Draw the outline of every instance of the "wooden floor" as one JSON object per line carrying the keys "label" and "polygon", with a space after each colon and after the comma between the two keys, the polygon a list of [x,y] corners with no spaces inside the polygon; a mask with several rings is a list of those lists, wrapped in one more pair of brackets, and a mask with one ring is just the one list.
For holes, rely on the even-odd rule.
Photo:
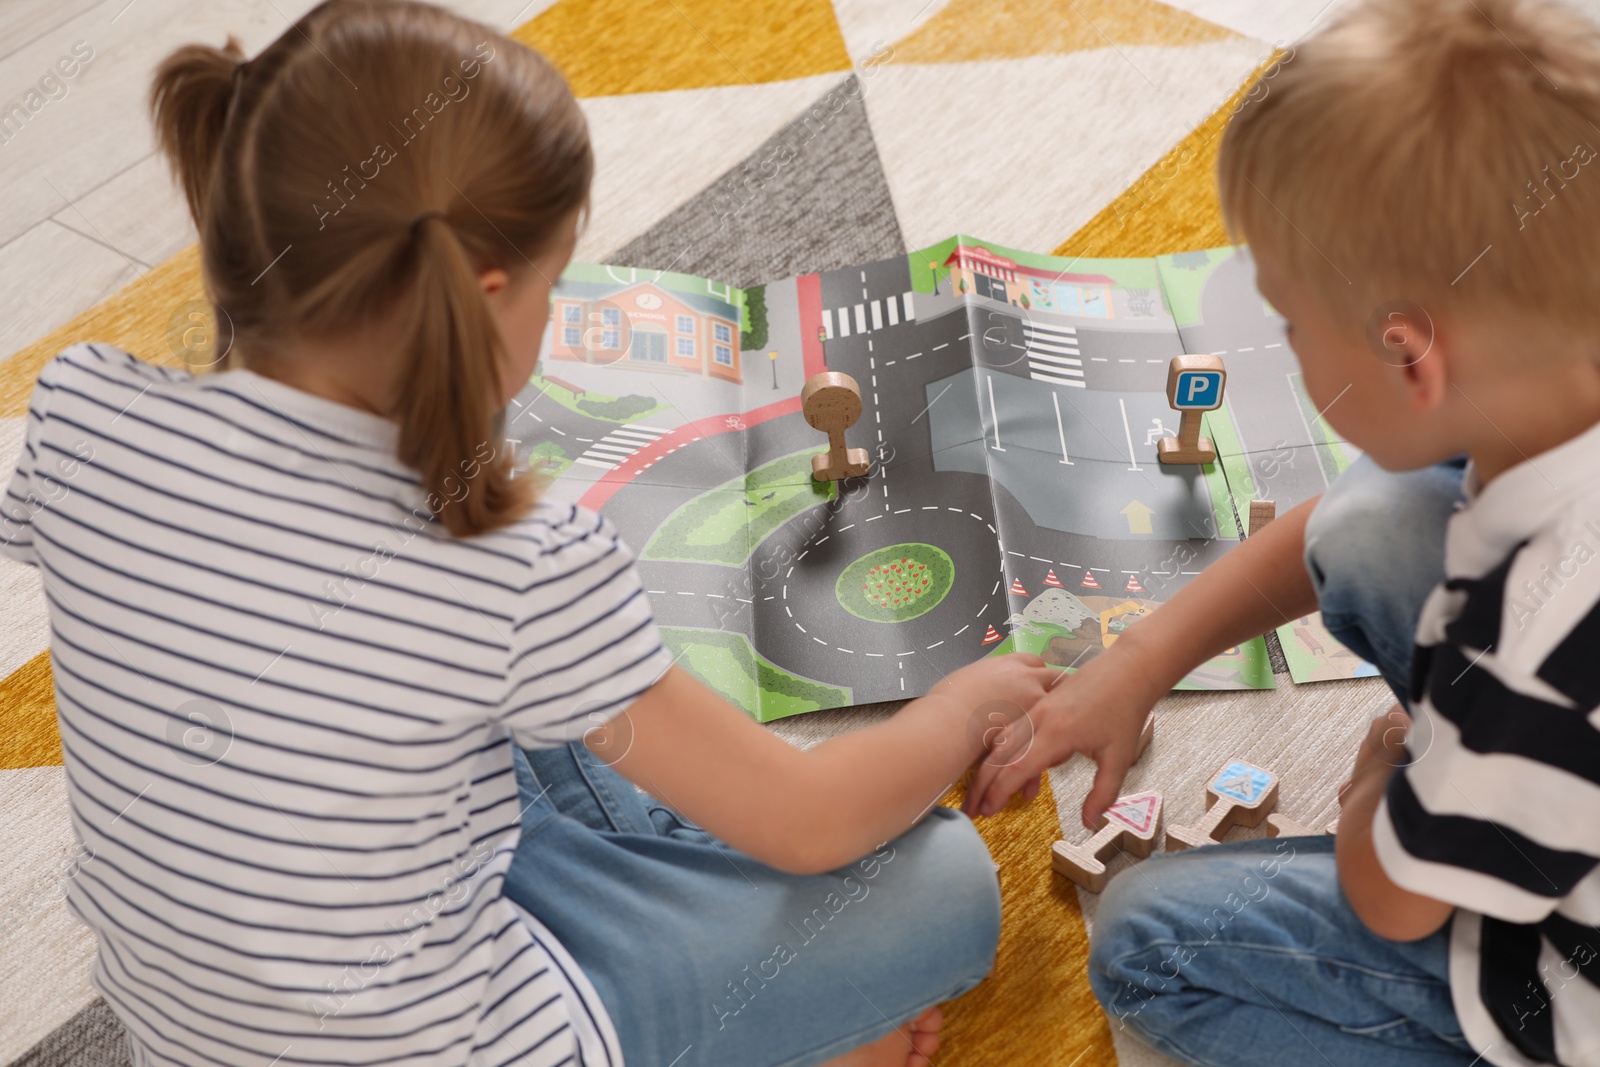
{"label": "wooden floor", "polygon": [[[11,117],[0,131],[0,343],[1,359],[117,290],[195,239],[191,220],[162,160],[156,153],[146,101],[154,66],[175,47],[193,41],[219,44],[232,32],[253,55],[313,5],[316,0],[0,0],[0,106],[23,100],[38,108],[25,123]],[[451,0],[443,5],[504,31],[533,17],[553,0]],[[71,79],[58,77],[58,60],[90,56]]]}

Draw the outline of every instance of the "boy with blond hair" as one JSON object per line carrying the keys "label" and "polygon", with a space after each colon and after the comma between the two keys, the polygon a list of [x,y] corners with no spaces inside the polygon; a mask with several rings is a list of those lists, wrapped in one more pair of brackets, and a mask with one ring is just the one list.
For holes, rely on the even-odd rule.
{"label": "boy with blond hair", "polygon": [[1402,702],[1372,723],[1342,794],[1338,836],[1222,844],[1155,859],[1115,878],[1099,907],[1089,977],[1108,1013],[1162,1051],[1190,1064],[1600,1065],[1600,405],[1600,169],[1600,35],[1569,8],[1526,0],[1368,0],[1299,45],[1266,94],[1244,108],[1225,133],[1218,173],[1229,228],[1252,246],[1261,294],[1285,317],[1310,399],[1342,435],[1367,453],[1319,499],[1296,507],[1222,560],[1031,710],[1032,748],[1013,764],[986,763],[969,792],[968,811],[988,814],[1046,767],[1083,752],[1099,764],[1083,815],[1092,824],[1116,796],[1150,706],[1190,669],[1226,647],[1318,608],[1334,634],[1378,667]]}

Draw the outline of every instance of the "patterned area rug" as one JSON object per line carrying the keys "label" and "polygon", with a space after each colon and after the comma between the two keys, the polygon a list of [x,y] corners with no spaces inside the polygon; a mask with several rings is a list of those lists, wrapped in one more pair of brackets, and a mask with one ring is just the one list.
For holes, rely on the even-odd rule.
{"label": "patterned area rug", "polygon": [[[1211,185],[1216,143],[1241,86],[1270,57],[1271,47],[1152,0],[577,0],[560,0],[514,34],[556,59],[585,103],[599,159],[593,219],[578,251],[579,259],[680,270],[740,285],[897,255],[959,231],[1006,245],[1072,256],[1140,256],[1226,244]],[[29,569],[0,565],[0,708],[0,804],[9,815],[0,839],[11,858],[0,891],[0,980],[9,1003],[0,1036],[0,1063],[109,1065],[128,1062],[118,1023],[86,983],[93,942],[60,905],[60,884],[71,849],[42,599]],[[1083,978],[1088,939],[1079,894],[1049,870],[1048,848],[1074,816],[1087,782],[1081,769],[1054,772],[1042,797],[985,822],[982,828],[1001,871],[1006,927],[996,972],[979,990],[950,1007],[943,1063],[977,1067],[1057,1064],[1079,1066],[1156,1061],[1110,1031]],[[40,366],[71,341],[102,340],[177,366],[169,331],[184,328],[183,307],[202,296],[193,248],[0,365],[0,449],[8,473],[20,444],[28,393]],[[1187,708],[1288,722],[1303,716],[1267,693],[1180,699]],[[1319,691],[1333,732],[1309,742],[1307,761],[1336,753],[1354,716],[1332,708],[1353,691],[1372,705],[1373,688],[1351,682]],[[807,716],[779,728],[792,741],[808,743],[886,712],[876,709]]]}

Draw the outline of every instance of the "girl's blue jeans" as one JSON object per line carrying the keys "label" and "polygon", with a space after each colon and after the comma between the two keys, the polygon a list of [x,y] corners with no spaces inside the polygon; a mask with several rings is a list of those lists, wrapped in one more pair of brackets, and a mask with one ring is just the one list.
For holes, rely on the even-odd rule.
{"label": "girl's blue jeans", "polygon": [[524,809],[521,842],[508,874],[504,893],[550,927],[596,988],[617,1030],[627,1067],[805,1067],[835,1059],[977,985],[992,967],[999,936],[1000,900],[994,865],[972,822],[955,810],[935,806],[916,827],[845,868],[815,877],[784,874],[730,848],[630,784],[580,743],[548,750],[517,750],[515,760]]}
{"label": "girl's blue jeans", "polygon": [[[1411,944],[1386,941],[1367,931],[1340,893],[1331,836],[1242,841],[1153,857],[1113,878],[1096,914],[1089,978],[1114,1027],[1125,1027],[1177,1061],[1208,1067],[1276,1067],[1295,1063],[1328,1067],[1404,1064],[1422,1067],[1467,1067],[1478,1058],[1460,1032],[1448,981],[1448,928]],[[1461,460],[1414,472],[1387,473],[1363,456],[1336,480],[1316,507],[1306,529],[1306,559],[1326,625],[1337,638],[1375,665],[1404,703],[1415,624],[1428,591],[1443,578],[1444,523],[1461,499]]]}

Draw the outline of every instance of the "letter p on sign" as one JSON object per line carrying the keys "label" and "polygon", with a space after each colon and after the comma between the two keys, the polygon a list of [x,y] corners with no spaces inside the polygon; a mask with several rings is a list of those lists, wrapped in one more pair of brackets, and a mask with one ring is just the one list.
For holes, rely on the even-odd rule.
{"label": "letter p on sign", "polygon": [[1218,408],[1222,404],[1226,373],[1219,356],[1186,355],[1173,358],[1169,367],[1168,396],[1170,406],[1179,411],[1208,411]]}

